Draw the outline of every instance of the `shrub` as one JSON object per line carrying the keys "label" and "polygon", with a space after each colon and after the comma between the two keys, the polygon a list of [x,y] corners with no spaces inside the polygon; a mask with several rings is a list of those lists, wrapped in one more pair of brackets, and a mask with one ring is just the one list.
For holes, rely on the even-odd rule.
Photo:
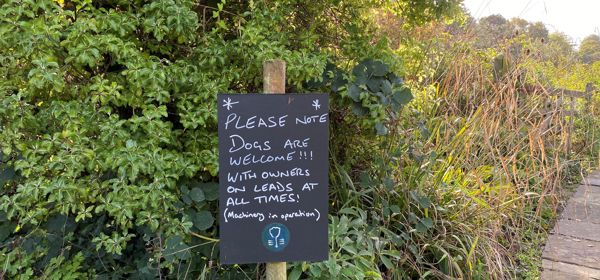
{"label": "shrub", "polygon": [[[398,60],[385,42],[372,42],[375,26],[369,15],[376,7],[399,11],[414,1],[407,1],[396,7],[396,1],[320,1],[308,4],[302,1],[255,1],[227,2],[179,0],[138,1],[44,0],[0,0],[0,243],[0,263],[5,264],[1,275],[10,278],[57,278],[89,274],[104,278],[150,278],[167,274],[172,278],[196,275],[215,275],[236,277],[257,269],[253,266],[220,267],[214,262],[218,253],[217,226],[215,221],[217,190],[216,176],[218,172],[215,100],[217,92],[257,92],[261,87],[261,67],[263,60],[282,58],[287,61],[289,91],[305,92],[308,81],[320,80],[327,63],[332,63],[350,78],[350,68],[367,58],[389,62],[381,74],[391,79],[400,68]],[[361,103],[372,113],[364,124],[364,135],[372,135],[376,126],[382,135],[391,116],[387,106],[405,102],[409,92],[405,91],[400,101],[389,92],[377,97],[379,89],[359,83],[367,93],[359,96],[355,89],[347,93],[349,79],[344,79],[337,92],[339,112],[351,112],[347,106],[353,102]],[[402,14],[409,22],[421,23],[438,17],[451,6],[455,7],[457,1],[422,1]],[[395,85],[400,88],[402,82],[394,78]]]}

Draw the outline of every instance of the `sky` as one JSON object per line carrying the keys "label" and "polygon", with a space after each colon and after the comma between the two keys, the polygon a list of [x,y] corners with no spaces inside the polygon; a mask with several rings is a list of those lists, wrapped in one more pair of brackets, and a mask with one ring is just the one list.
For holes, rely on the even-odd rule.
{"label": "sky", "polygon": [[519,17],[531,22],[542,21],[551,33],[558,31],[562,32],[568,35],[572,38],[574,43],[578,45],[582,39],[591,34],[600,34],[600,0],[464,0],[464,4],[470,12],[472,16],[478,19],[493,14],[500,14],[508,19],[515,17]]}

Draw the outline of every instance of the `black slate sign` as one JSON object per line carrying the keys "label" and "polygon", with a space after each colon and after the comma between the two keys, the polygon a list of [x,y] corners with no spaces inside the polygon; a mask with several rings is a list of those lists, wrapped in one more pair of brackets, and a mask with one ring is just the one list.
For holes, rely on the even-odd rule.
{"label": "black slate sign", "polygon": [[218,116],[220,181],[219,198],[220,214],[220,259],[223,264],[289,261],[320,261],[328,259],[328,94],[218,94]]}

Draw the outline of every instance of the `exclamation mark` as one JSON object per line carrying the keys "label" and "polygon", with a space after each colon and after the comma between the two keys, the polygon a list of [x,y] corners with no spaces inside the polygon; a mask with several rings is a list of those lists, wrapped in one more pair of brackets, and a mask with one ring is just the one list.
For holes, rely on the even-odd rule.
{"label": "exclamation mark", "polygon": [[313,151],[310,151],[310,160],[313,160]]}

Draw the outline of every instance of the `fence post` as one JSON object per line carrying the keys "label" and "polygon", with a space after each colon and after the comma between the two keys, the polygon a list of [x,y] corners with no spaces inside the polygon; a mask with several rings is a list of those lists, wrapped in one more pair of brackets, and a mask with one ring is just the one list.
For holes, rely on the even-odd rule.
{"label": "fence post", "polygon": [[[263,92],[267,94],[281,94],[285,93],[286,71],[286,63],[282,60],[268,60],[263,63]],[[287,279],[287,266],[285,262],[266,263],[266,280],[283,280]]]}
{"label": "fence post", "polygon": [[571,95],[570,100],[570,109],[568,133],[567,144],[567,150],[569,154],[569,159],[570,157],[571,148],[572,142],[572,135],[574,128],[575,107],[575,97]]}

